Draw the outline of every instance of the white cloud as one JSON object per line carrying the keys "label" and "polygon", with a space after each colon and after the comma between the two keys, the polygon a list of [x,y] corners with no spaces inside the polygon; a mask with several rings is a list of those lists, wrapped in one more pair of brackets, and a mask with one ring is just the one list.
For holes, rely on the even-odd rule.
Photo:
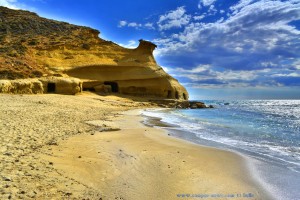
{"label": "white cloud", "polygon": [[128,27],[134,27],[135,28],[142,27],[142,24],[141,24],[134,22],[130,22],[132,23],[128,23]]}
{"label": "white cloud", "polygon": [[202,9],[202,6],[200,2],[198,4],[198,9]]}
{"label": "white cloud", "polygon": [[155,28],[153,23],[148,23],[150,22],[147,23],[143,26],[149,29],[153,29],[154,31]]}
{"label": "white cloud", "polygon": [[7,8],[16,9],[20,9],[19,4],[18,6],[18,1],[16,0],[0,0],[0,6],[9,7]]}
{"label": "white cloud", "polygon": [[199,3],[201,5],[205,6],[209,6],[215,3],[216,0],[200,0]]}
{"label": "white cloud", "polygon": [[294,65],[296,69],[300,70],[300,59],[295,59],[297,60],[293,62],[293,67]]}
{"label": "white cloud", "polygon": [[206,15],[201,15],[199,16],[193,16],[193,19],[196,20],[200,21],[201,20],[206,17],[204,16]]}
{"label": "white cloud", "polygon": [[129,27],[138,29],[143,28],[155,30],[155,28],[153,24],[154,23],[147,22],[149,23],[143,24],[135,22],[128,22],[124,20],[121,21],[119,21],[118,27],[121,28],[125,27]]}
{"label": "white cloud", "polygon": [[33,12],[37,12],[37,9],[35,7],[27,6],[26,4],[22,3],[21,3],[17,0],[0,0],[0,6],[2,6],[12,9],[19,10],[17,9],[29,10]]}
{"label": "white cloud", "polygon": [[230,70],[226,70],[221,72],[213,69],[213,67],[209,65],[198,65],[200,66],[190,69],[176,68],[172,70],[173,73],[176,72],[176,74],[180,74],[175,76],[180,77],[186,77],[194,81],[199,81],[210,80],[214,79],[214,80],[222,82],[235,81],[243,80],[244,81],[249,81],[253,80],[257,77],[257,73],[262,73],[262,71],[258,70],[257,72],[251,71],[240,70],[236,71]]}
{"label": "white cloud", "polygon": [[126,48],[130,48],[131,49],[136,48],[138,44],[137,43],[135,40],[129,40],[127,44],[119,44],[122,46]]}
{"label": "white cloud", "polygon": [[212,15],[216,14],[217,12],[217,10],[214,5],[210,5],[209,8],[208,12]]}
{"label": "white cloud", "polygon": [[[228,11],[223,10],[217,11],[213,1],[199,1],[199,7],[206,6],[206,13],[196,13],[193,15],[189,14],[184,7],[179,7],[160,16],[157,23],[158,27],[161,32],[162,37],[151,41],[159,46],[154,53],[157,57],[164,59],[163,65],[172,66],[175,68],[167,68],[168,72],[177,78],[185,78],[185,81],[190,79],[190,84],[224,86],[236,87],[239,86],[273,86],[300,85],[297,81],[299,77],[300,61],[298,59],[300,31],[298,26],[293,26],[291,22],[296,20],[300,20],[300,0],[294,0],[280,1],[278,0],[240,0],[237,4],[233,5]],[[225,15],[220,18],[210,22],[200,21],[207,16],[216,14],[218,12]],[[164,31],[176,28],[183,28],[178,30]],[[195,63],[201,64],[195,68]],[[186,66],[184,69],[177,66]]]}
{"label": "white cloud", "polygon": [[231,10],[235,13],[236,13],[241,9],[251,4],[254,0],[241,0],[235,5],[230,7],[230,11]]}
{"label": "white cloud", "polygon": [[[187,85],[194,88],[201,87],[247,87],[260,86],[283,85],[273,80],[268,79],[267,81],[261,79],[261,77],[269,74],[270,70],[258,70],[254,71],[240,70],[234,71],[236,70],[228,70],[220,71],[209,65],[199,65],[199,66],[191,69],[177,68],[173,69],[169,69],[169,73],[173,75],[176,78],[184,78],[190,80],[185,83]],[[288,77],[298,77],[300,74],[295,74],[283,75],[281,76]]]}
{"label": "white cloud", "polygon": [[[176,40],[167,41],[158,39],[156,42],[160,43],[158,51],[162,53],[173,54],[177,52],[199,51],[202,58],[206,56],[212,57],[211,51],[217,52],[222,51],[225,53],[256,53],[263,57],[270,57],[265,53],[272,53],[277,52],[276,48],[281,48],[282,50],[277,49],[279,52],[288,48],[295,48],[291,51],[295,53],[297,46],[295,41],[299,42],[300,30],[299,30],[288,23],[294,20],[300,20],[300,2],[293,4],[288,2],[272,1],[262,1],[247,5],[238,12],[232,15],[227,19],[221,19],[213,23],[205,23],[191,22],[187,24],[182,32],[176,32]],[[246,60],[248,60],[246,55]]]}
{"label": "white cloud", "polygon": [[242,70],[236,71],[229,70],[224,72],[217,71],[216,74],[218,79],[223,80],[229,81],[238,80],[249,81],[254,80],[257,76],[255,71],[246,71]]}
{"label": "white cloud", "polygon": [[185,8],[183,7],[178,7],[176,10],[170,11],[166,14],[165,15],[161,15],[159,19],[159,23],[166,20],[172,20],[177,19],[183,16],[186,12]]}
{"label": "white cloud", "polygon": [[183,65],[192,67],[197,63],[206,65],[200,65],[191,69],[176,68],[169,71],[178,78],[188,78],[192,84],[225,85],[274,86],[300,85],[299,80],[300,61],[299,56],[300,30],[298,26],[293,26],[293,21],[300,20],[300,0],[295,1],[293,0],[287,1],[271,0],[251,1],[243,0],[231,7],[231,12],[228,17],[221,18],[214,22],[207,23],[199,21],[202,17],[197,18],[198,15],[193,16],[193,20],[184,26],[184,30],[176,32],[159,39],[153,40],[153,42],[159,45],[155,55],[169,61],[162,64],[173,66],[176,64],[178,66]]}
{"label": "white cloud", "polygon": [[286,74],[276,74],[270,75],[273,77],[298,77],[296,78],[300,77],[300,73],[298,72],[292,72],[294,73]]}
{"label": "white cloud", "polygon": [[163,66],[161,66],[165,72],[169,73],[170,71],[169,67]]}
{"label": "white cloud", "polygon": [[160,30],[168,30],[174,28],[180,28],[189,23],[191,18],[191,15],[187,15],[184,7],[179,7],[175,10],[170,11],[164,15],[162,15],[159,17],[158,26]]}
{"label": "white cloud", "polygon": [[189,73],[193,74],[195,73],[199,73],[208,72],[206,71],[210,70],[211,66],[209,65],[198,65],[200,66],[190,69],[178,68],[177,67],[174,71],[182,73]]}
{"label": "white cloud", "polygon": [[128,24],[127,21],[122,20],[124,21],[119,21],[119,23],[118,27],[123,27],[127,25]]}
{"label": "white cloud", "polygon": [[[271,62],[261,62],[261,65],[264,67],[276,67],[277,65],[275,63]],[[271,70],[269,69],[264,69],[266,70]],[[270,71],[268,71],[268,72],[269,72]]]}

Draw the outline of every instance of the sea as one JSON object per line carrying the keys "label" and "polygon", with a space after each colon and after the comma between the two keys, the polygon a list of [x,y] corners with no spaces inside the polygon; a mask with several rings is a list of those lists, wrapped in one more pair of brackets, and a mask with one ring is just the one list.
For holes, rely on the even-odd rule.
{"label": "sea", "polygon": [[[232,101],[208,100],[203,102],[208,105],[213,105],[214,109],[157,109],[145,110],[142,115],[146,116],[144,124],[161,127],[168,130],[171,135],[198,144],[235,152],[249,159],[249,168],[254,177],[263,189],[270,193],[273,199],[284,200],[300,200],[300,100],[236,100]],[[154,119],[159,119],[160,123],[154,123]]]}

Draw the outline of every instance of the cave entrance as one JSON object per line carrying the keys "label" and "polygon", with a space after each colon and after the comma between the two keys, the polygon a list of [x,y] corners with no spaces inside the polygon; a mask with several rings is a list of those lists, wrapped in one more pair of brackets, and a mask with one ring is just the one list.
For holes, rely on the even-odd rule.
{"label": "cave entrance", "polygon": [[95,88],[83,88],[83,91],[86,91],[95,92]]}
{"label": "cave entrance", "polygon": [[172,91],[170,90],[168,90],[167,98],[172,98]]}
{"label": "cave entrance", "polygon": [[104,85],[110,85],[111,87],[112,92],[114,93],[118,93],[119,91],[118,83],[114,82],[104,82]]}
{"label": "cave entrance", "polygon": [[175,98],[178,99],[179,99],[179,95],[177,91],[175,93]]}
{"label": "cave entrance", "polygon": [[186,94],[184,92],[183,95],[184,100],[187,100]]}
{"label": "cave entrance", "polygon": [[56,84],[54,83],[48,83],[47,88],[47,93],[55,93],[56,89]]}

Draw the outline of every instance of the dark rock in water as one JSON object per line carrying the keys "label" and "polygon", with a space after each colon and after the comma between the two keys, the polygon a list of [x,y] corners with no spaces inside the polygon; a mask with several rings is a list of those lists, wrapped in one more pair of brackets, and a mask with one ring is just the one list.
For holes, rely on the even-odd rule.
{"label": "dark rock in water", "polygon": [[197,109],[197,106],[195,105],[191,105],[190,108],[193,109]]}
{"label": "dark rock in water", "polygon": [[230,105],[230,103],[224,103],[224,105]]}
{"label": "dark rock in water", "polygon": [[187,108],[194,109],[213,108],[215,108],[211,105],[207,106],[205,103],[198,101],[180,101],[167,99],[165,100],[151,100],[151,102],[161,107],[170,108],[189,109]]}
{"label": "dark rock in water", "polygon": [[200,102],[199,102],[197,103],[196,104],[197,108],[207,108],[207,107],[204,103]]}
{"label": "dark rock in water", "polygon": [[176,108],[180,108],[184,109],[189,107],[190,105],[189,101],[184,101],[180,102],[179,104],[177,104]]}
{"label": "dark rock in water", "polygon": [[184,109],[189,108],[190,104],[189,101],[181,101],[170,99],[161,99],[157,100],[151,100],[149,101],[161,107],[168,108],[175,108]]}
{"label": "dark rock in water", "polygon": [[205,103],[201,102],[197,102],[194,101],[190,102],[190,107],[188,108],[194,109],[198,109],[209,108],[211,107],[206,106]]}

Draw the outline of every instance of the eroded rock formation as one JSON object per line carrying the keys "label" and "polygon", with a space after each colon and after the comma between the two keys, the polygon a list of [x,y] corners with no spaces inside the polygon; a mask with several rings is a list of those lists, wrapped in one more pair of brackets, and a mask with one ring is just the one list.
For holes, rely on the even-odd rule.
{"label": "eroded rock formation", "polygon": [[122,94],[126,94],[144,96],[152,96],[170,99],[188,99],[188,94],[185,88],[175,79],[166,73],[156,62],[152,54],[157,45],[147,41],[141,40],[139,46],[135,49],[130,49],[124,48],[112,42],[99,38],[99,31],[86,27],[78,26],[39,17],[37,14],[31,12],[19,10],[13,10],[0,6],[0,79],[14,79],[35,78],[51,76],[56,76],[73,77],[81,79],[83,83],[83,89],[99,91],[100,92],[117,92]]}
{"label": "eroded rock formation", "polygon": [[82,91],[82,81],[79,79],[70,77],[64,78],[66,77],[42,77],[40,78],[21,79],[11,80],[0,80],[0,93],[19,94],[36,94],[51,93],[62,94],[73,95],[78,93]]}

